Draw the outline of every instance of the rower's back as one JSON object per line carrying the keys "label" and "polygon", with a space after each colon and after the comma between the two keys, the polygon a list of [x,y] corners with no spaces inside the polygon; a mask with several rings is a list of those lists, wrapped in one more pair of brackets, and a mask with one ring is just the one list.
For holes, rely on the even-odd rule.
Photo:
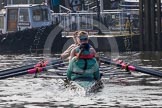
{"label": "rower's back", "polygon": [[68,79],[73,80],[80,78],[91,79],[99,80],[100,79],[99,66],[97,61],[95,57],[95,52],[92,46],[88,44],[88,36],[84,35],[80,35],[82,36],[78,36],[80,42],[80,46],[77,47],[73,50],[71,56],[72,54],[72,59],[70,60],[67,72],[67,75]]}

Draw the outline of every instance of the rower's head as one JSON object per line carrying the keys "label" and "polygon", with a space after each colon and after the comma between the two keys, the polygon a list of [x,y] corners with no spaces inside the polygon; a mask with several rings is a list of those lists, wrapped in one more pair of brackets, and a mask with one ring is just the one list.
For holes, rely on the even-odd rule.
{"label": "rower's head", "polygon": [[80,31],[79,33],[78,31],[78,39],[77,37],[79,44],[85,43],[88,43],[89,38],[88,37],[88,33],[84,31]]}
{"label": "rower's head", "polygon": [[76,31],[73,35],[73,39],[75,44],[79,44],[78,40],[77,39],[77,38],[79,31]]}

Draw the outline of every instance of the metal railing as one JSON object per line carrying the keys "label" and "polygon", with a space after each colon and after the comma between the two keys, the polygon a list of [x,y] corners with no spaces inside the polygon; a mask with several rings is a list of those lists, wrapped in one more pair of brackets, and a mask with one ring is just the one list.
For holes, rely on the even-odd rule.
{"label": "metal railing", "polygon": [[59,5],[60,14],[61,13],[68,12],[72,12],[72,10],[61,5]]}
{"label": "metal railing", "polygon": [[52,16],[53,21],[59,23],[64,29],[64,31],[73,32],[71,31],[80,30],[96,30],[100,29],[103,32],[105,32],[109,34],[115,33],[122,34],[125,32],[135,32],[137,33],[139,29],[139,17],[138,10],[108,10],[100,13],[100,17],[98,17],[98,14],[94,12],[92,13],[85,12],[73,13],[54,13]]}

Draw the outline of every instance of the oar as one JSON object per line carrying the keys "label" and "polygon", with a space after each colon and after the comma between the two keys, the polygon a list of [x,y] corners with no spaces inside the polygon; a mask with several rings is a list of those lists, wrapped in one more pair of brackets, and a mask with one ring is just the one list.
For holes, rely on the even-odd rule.
{"label": "oar", "polygon": [[42,61],[36,64],[37,65],[33,64],[26,66],[19,67],[17,68],[9,69],[1,71],[0,72],[0,76],[6,75],[9,74],[18,72],[27,70],[32,69],[35,67],[45,67],[47,65],[52,65],[52,63],[57,64],[55,63],[60,63],[63,61],[59,59],[55,60],[48,61],[46,60],[47,61]]}
{"label": "oar", "polygon": [[59,63],[61,64],[56,64],[59,62],[53,62],[52,65],[49,65],[45,67],[35,67],[35,68],[23,71],[21,71],[14,73],[6,74],[2,76],[0,76],[0,79],[6,79],[6,78],[18,76],[27,74],[31,74],[38,73],[44,71],[45,71],[49,68],[51,67],[56,68],[60,66],[64,66],[64,64]]}
{"label": "oar", "polygon": [[135,71],[143,73],[148,74],[159,77],[162,77],[162,72],[156,70],[143,68],[138,66],[134,66],[129,64],[129,65],[120,60],[112,60],[104,57],[100,57],[100,61],[107,64],[116,65],[116,66],[126,70],[129,71]]}
{"label": "oar", "polygon": [[21,71],[33,68],[35,64],[28,64],[30,65],[25,65],[23,66],[10,69],[1,70],[0,72],[0,76],[2,73],[7,73],[11,72],[15,71],[13,72]]}

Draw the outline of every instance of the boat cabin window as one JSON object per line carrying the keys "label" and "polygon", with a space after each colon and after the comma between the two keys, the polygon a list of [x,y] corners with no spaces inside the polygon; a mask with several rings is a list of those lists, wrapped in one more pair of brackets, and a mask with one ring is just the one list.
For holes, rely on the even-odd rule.
{"label": "boat cabin window", "polygon": [[48,9],[33,9],[33,13],[32,11],[33,15],[33,21],[37,21],[35,22],[40,21],[48,21],[49,19],[48,13]]}
{"label": "boat cabin window", "polygon": [[20,9],[19,18],[19,22],[29,22],[29,18],[28,9]]}
{"label": "boat cabin window", "polygon": [[3,29],[4,27],[4,16],[0,16],[0,29]]}
{"label": "boat cabin window", "polygon": [[120,6],[125,9],[138,9],[139,5],[139,2],[122,2]]}

